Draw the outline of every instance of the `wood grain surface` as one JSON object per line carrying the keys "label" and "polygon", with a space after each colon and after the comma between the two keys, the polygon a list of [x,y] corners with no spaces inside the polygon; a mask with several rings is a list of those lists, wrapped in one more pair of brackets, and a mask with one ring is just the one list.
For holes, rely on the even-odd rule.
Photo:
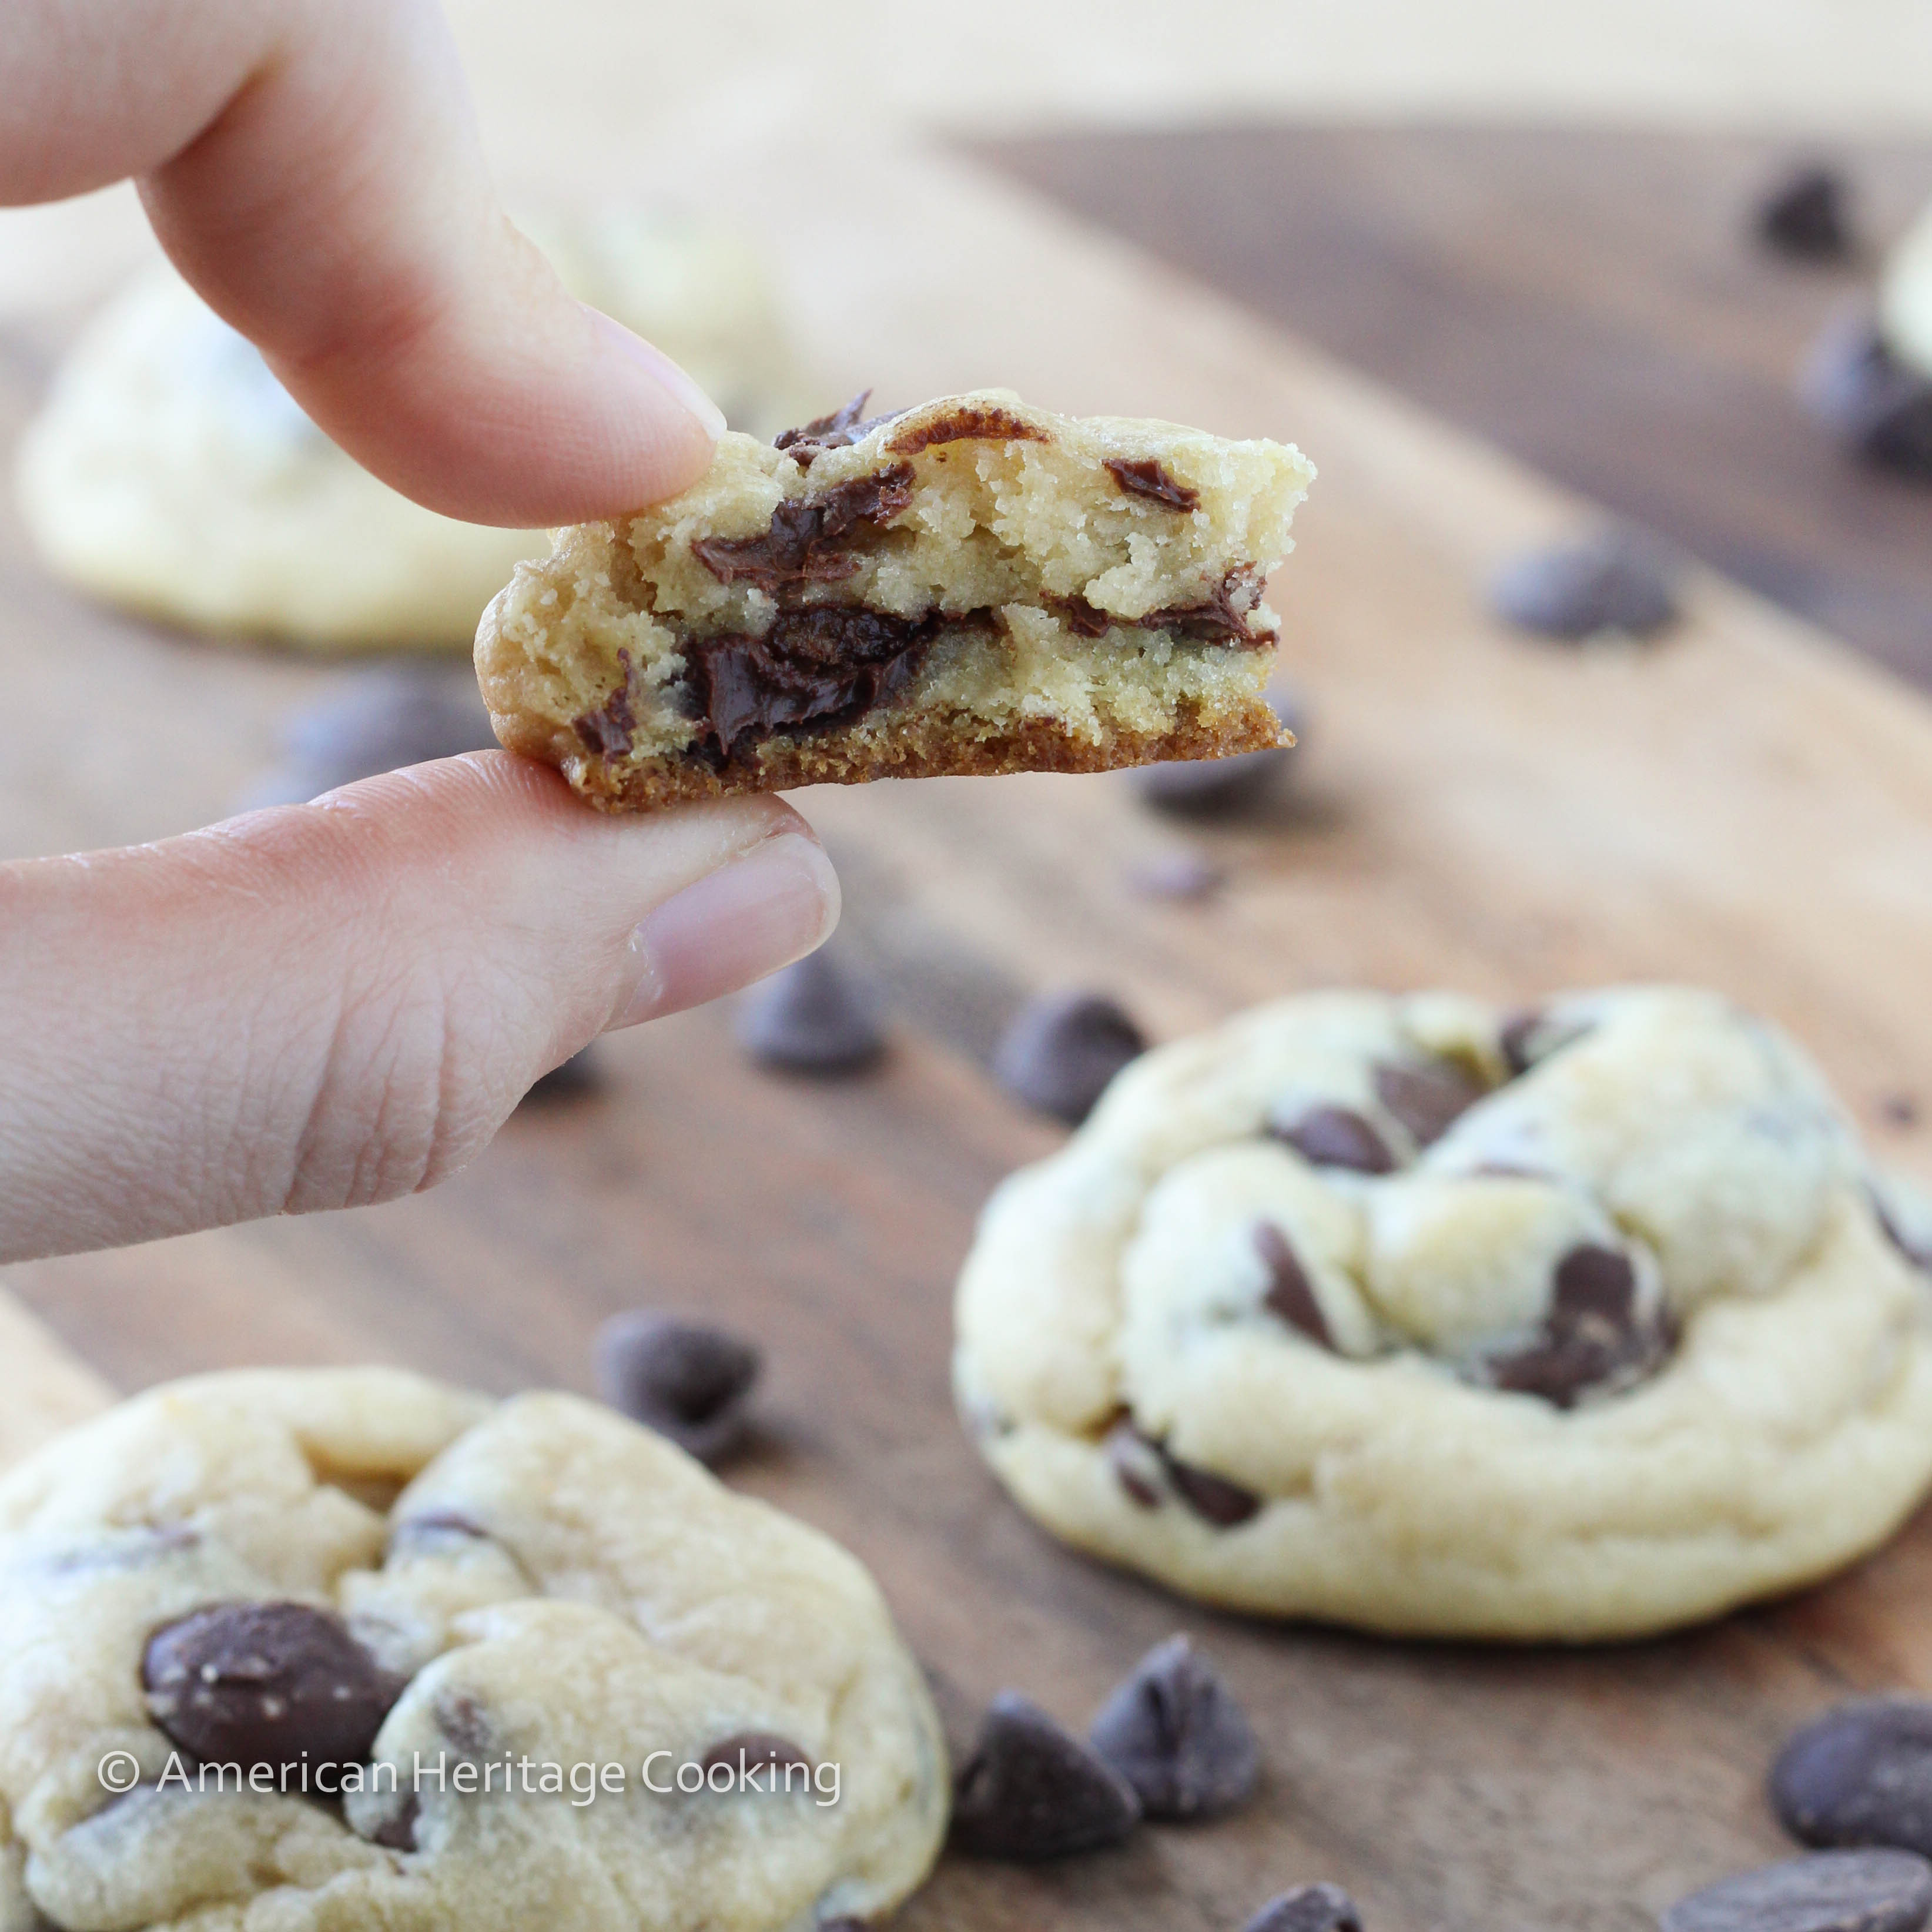
{"label": "wood grain surface", "polygon": [[[1695,578],[1686,623],[1653,648],[1570,650],[1502,634],[1485,615],[1479,586],[1500,556],[1575,520],[1582,506],[1459,430],[1043,205],[954,160],[872,143],[788,154],[786,176],[753,163],[718,190],[780,236],[802,331],[834,395],[873,382],[884,402],[998,380],[1052,408],[1139,411],[1301,442],[1322,471],[1275,592],[1309,723],[1294,781],[1274,809],[1219,829],[1156,820],[1113,779],[951,781],[802,795],[848,882],[846,945],[896,1000],[895,1049],[874,1076],[819,1085],[761,1073],[734,1050],[728,1012],[707,1010],[600,1043],[605,1083],[589,1099],[522,1111],[475,1166],[431,1195],[357,1214],[287,1220],[8,1270],[7,1287],[114,1385],[242,1363],[394,1360],[491,1389],[588,1384],[586,1347],[603,1316],[640,1302],[707,1313],[756,1335],[770,1354],[757,1439],[730,1478],[832,1532],[874,1567],[910,1638],[962,1712],[1011,1684],[1078,1723],[1145,1647],[1178,1627],[1195,1633],[1258,1721],[1268,1766],[1257,1802],[1224,1823],[1144,1832],[1128,1849],[1032,1870],[949,1858],[899,1922],[914,1932],[1232,1932],[1274,1890],[1318,1877],[1348,1885],[1373,1932],[1633,1931],[1678,1892],[1784,1850],[1760,1793],[1763,1768],[1787,1726],[1847,1690],[1932,1680],[1932,1524],[1829,1586],[1672,1640],[1584,1653],[1402,1645],[1214,1616],[1058,1548],[1004,1501],[956,1427],[946,1390],[950,1286],[989,1186],[1060,1137],[1003,1096],[982,1070],[985,1047],[1017,998],[1054,984],[1111,988],[1168,1037],[1272,992],[1351,981],[1528,995],[1557,985],[1663,975],[1712,982],[1790,1024],[1820,1056],[1888,1160],[1932,1173],[1932,1147],[1899,1102],[1932,1099],[1932,707],[1815,632],[1714,576]],[[215,817],[268,754],[278,716],[336,673],[198,644],[94,610],[46,583],[0,520],[0,838],[8,854],[160,836]],[[1193,908],[1146,902],[1124,886],[1131,862],[1184,844],[1228,868],[1222,896]],[[0,430],[18,427],[65,324],[58,317],[0,336]],[[48,1358],[0,1337],[0,1406],[25,1402]],[[824,190],[801,208],[784,186],[804,166]]]}
{"label": "wood grain surface", "polygon": [[[1372,125],[1081,134],[986,144],[976,152],[1530,463],[1932,687],[1932,488],[1870,470],[1844,457],[1803,411],[1794,378],[1815,338],[1838,313],[1868,304],[1880,252],[1932,196],[1932,142],[1800,142],[1698,132]],[[1822,158],[1843,171],[1862,245],[1842,264],[1797,262],[1759,247],[1751,224],[1759,198],[1796,164]]]}

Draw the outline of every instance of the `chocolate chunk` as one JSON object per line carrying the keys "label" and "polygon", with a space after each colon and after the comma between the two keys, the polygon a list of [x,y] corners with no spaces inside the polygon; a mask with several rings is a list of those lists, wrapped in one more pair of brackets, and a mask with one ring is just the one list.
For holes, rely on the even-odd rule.
{"label": "chocolate chunk", "polygon": [[1932,1856],[1932,1701],[1898,1698],[1858,1702],[1840,1706],[1799,1730],[1785,1746],[1770,1772],[1769,1788],[1774,1808],[1787,1831],[1809,1845],[1833,1846],[1888,1846]]}
{"label": "chocolate chunk", "polygon": [[1324,1105],[1310,1108],[1285,1124],[1270,1121],[1268,1133],[1293,1148],[1312,1164],[1375,1174],[1391,1173],[1397,1165],[1395,1156],[1370,1122],[1351,1108]]}
{"label": "chocolate chunk", "polygon": [[1130,866],[1125,876],[1129,887],[1137,893],[1150,898],[1185,903],[1198,902],[1212,896],[1226,882],[1226,872],[1200,853],[1189,850],[1157,854]]}
{"label": "chocolate chunk", "polygon": [[1084,1120],[1116,1073],[1146,1050],[1147,1041],[1136,1023],[1116,1002],[1098,994],[1068,992],[1042,997],[1030,1003],[1014,1020],[996,1050],[992,1070],[1003,1086],[1029,1106],[1076,1126]]}
{"label": "chocolate chunk", "polygon": [[1346,1892],[1330,1882],[1317,1882],[1294,1888],[1270,1900],[1250,1921],[1244,1932],[1362,1932],[1358,1910]]}
{"label": "chocolate chunk", "polygon": [[706,736],[728,758],[741,757],[764,737],[782,728],[845,722],[896,698],[908,686],[944,621],[935,614],[915,622],[860,607],[822,605],[781,611],[763,638],[731,634],[687,644],[689,687]]}
{"label": "chocolate chunk", "polygon": [[1131,1784],[1056,1724],[1046,1712],[1017,1692],[1005,1691],[993,1698],[972,1752],[956,1779],[952,1829],[953,1844],[968,1854],[1015,1861],[1052,1858],[1117,1844],[1128,1837],[1139,1816],[1140,1806]]}
{"label": "chocolate chunk", "polygon": [[1668,1353],[1675,1338],[1667,1316],[1646,1320],[1637,1310],[1636,1273],[1628,1256],[1612,1249],[1586,1243],[1566,1252],[1555,1268],[1551,1309],[1538,1339],[1514,1353],[1490,1358],[1484,1366],[1487,1380],[1497,1388],[1535,1396],[1565,1409],[1590,1390],[1634,1380],[1654,1370]]}
{"label": "chocolate chunk", "polygon": [[1176,1458],[1162,1444],[1159,1452],[1168,1480],[1179,1497],[1195,1513],[1218,1528],[1232,1528],[1249,1521],[1262,1510],[1262,1498],[1242,1486]]}
{"label": "chocolate chunk", "polygon": [[886,1040],[870,992],[842,967],[830,949],[822,948],[768,978],[745,995],[738,1007],[735,1028],[740,1046],[763,1064],[791,1072],[826,1076],[854,1072],[876,1063],[884,1052]]}
{"label": "chocolate chunk", "polygon": [[1662,630],[1677,618],[1678,606],[1671,574],[1654,548],[1627,530],[1612,530],[1582,540],[1531,551],[1509,562],[1492,581],[1490,598],[1497,615],[1522,629],[1554,639],[1576,642],[1611,631],[1644,638]]}
{"label": "chocolate chunk", "polygon": [[903,412],[887,412],[862,420],[861,412],[872,393],[869,388],[860,392],[838,410],[796,428],[784,430],[775,440],[774,446],[791,454],[802,468],[808,468],[818,455],[831,448],[848,446],[860,441],[873,429]]}
{"label": "chocolate chunk", "polygon": [[594,1352],[597,1384],[603,1400],[633,1419],[666,1436],[701,1461],[715,1463],[736,1445],[747,1426],[748,1395],[762,1366],[760,1352],[752,1344],[721,1329],[640,1309],[613,1316],[598,1331]]}
{"label": "chocolate chunk", "polygon": [[1089,1731],[1094,1750],[1133,1786],[1145,1817],[1177,1820],[1211,1816],[1233,1809],[1250,1794],[1259,1772],[1259,1750],[1256,1736],[1244,1712],[1213,1669],[1194,1652],[1185,1635],[1177,1635],[1150,1651],[1102,1706]]}
{"label": "chocolate chunk", "polygon": [[722,584],[749,583],[771,593],[791,585],[836,580],[850,576],[859,568],[856,556],[836,547],[861,525],[881,525],[902,512],[911,501],[914,482],[910,465],[901,462],[874,474],[850,478],[814,495],[786,499],[777,506],[764,534],[740,538],[706,538],[694,541],[692,551]]}
{"label": "chocolate chunk", "polygon": [[1420,1148],[1431,1145],[1471,1106],[1484,1096],[1486,1088],[1472,1074],[1452,1061],[1441,1060],[1413,1064],[1381,1064],[1373,1069],[1372,1079],[1378,1099],[1390,1114],[1408,1130]]}
{"label": "chocolate chunk", "polygon": [[707,1773],[717,1765],[729,1766],[735,1772],[798,1765],[812,1770],[814,1761],[800,1746],[789,1739],[774,1733],[752,1731],[731,1736],[709,1747],[701,1760],[701,1768]]}
{"label": "chocolate chunk", "polygon": [[1239,565],[1228,570],[1208,596],[1192,603],[1153,610],[1137,618],[1123,617],[1101,610],[1081,596],[1046,598],[1046,604],[1077,636],[1099,638],[1111,628],[1165,630],[1181,638],[1198,642],[1232,641],[1244,644],[1266,644],[1276,634],[1272,628],[1255,628],[1249,621],[1261,597],[1262,585],[1259,572],[1251,565]]}
{"label": "chocolate chunk", "polygon": [[574,720],[574,729],[586,751],[607,758],[622,758],[629,752],[637,724],[633,689],[633,662],[628,649],[620,648],[616,654],[620,676],[619,682],[603,704]]}
{"label": "chocolate chunk", "polygon": [[1932,1864],[1911,1852],[1887,1850],[1818,1852],[1718,1882],[1676,1902],[1659,1914],[1660,1932],[1916,1932],[1932,1912]]}
{"label": "chocolate chunk", "polygon": [[1141,1508],[1152,1510],[1161,1507],[1163,1500],[1160,1484],[1164,1467],[1156,1444],[1136,1430],[1130,1418],[1123,1416],[1108,1427],[1102,1446],[1108,1466],[1126,1495]]}
{"label": "chocolate chunk", "polygon": [[1258,1220],[1252,1232],[1255,1247],[1270,1273],[1270,1285],[1264,1297],[1264,1305],[1291,1326],[1323,1348],[1333,1351],[1335,1345],[1324,1315],[1305,1270],[1284,1232],[1271,1220]]}
{"label": "chocolate chunk", "polygon": [[229,1602],[207,1606],[153,1632],[145,1647],[141,1672],[150,1715],[170,1739],[203,1762],[274,1767],[362,1762],[404,1682],[381,1670],[338,1617],[325,1610],[293,1602]]}
{"label": "chocolate chunk", "polygon": [[1922,481],[1932,481],[1932,380],[1898,361],[1889,351],[1870,317],[1856,315],[1841,319],[1826,329],[1810,352],[1801,382],[1801,394],[1814,416],[1862,460]]}
{"label": "chocolate chunk", "polygon": [[908,456],[933,446],[968,440],[1046,441],[1048,434],[998,405],[964,405],[910,427],[886,446],[891,454]]}
{"label": "chocolate chunk", "polygon": [[568,1101],[594,1092],[602,1083],[601,1060],[593,1042],[542,1075],[526,1090],[520,1105],[546,1106],[555,1102]]}
{"label": "chocolate chunk", "polygon": [[1198,490],[1178,482],[1156,458],[1134,460],[1108,457],[1102,463],[1123,492],[1182,512],[1192,512],[1198,506]]}
{"label": "chocolate chunk", "polygon": [[1767,194],[1757,208],[1755,225],[1759,238],[1769,248],[1787,256],[1817,261],[1840,261],[1851,254],[1852,246],[1846,183],[1838,171],[1810,163],[1798,167]]}

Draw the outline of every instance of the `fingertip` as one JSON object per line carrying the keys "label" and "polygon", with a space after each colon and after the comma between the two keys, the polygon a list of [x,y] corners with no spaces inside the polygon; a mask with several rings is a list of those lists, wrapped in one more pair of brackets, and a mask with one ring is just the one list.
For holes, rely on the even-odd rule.
{"label": "fingertip", "polygon": [[729,427],[724,412],[692,376],[676,362],[638,334],[602,311],[583,304],[604,354],[620,363],[632,365],[664,391],[674,405],[694,421],[702,440],[693,450],[699,459],[694,474],[707,466],[716,442]]}

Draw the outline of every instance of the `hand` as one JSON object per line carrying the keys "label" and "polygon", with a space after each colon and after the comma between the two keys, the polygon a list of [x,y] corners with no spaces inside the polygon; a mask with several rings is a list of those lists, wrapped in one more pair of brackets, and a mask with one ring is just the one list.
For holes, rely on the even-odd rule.
{"label": "hand", "polygon": [[[148,847],[0,866],[0,1260],[136,1240],[272,1213],[374,1202],[433,1184],[481,1150],[531,1082],[596,1034],[717,997],[812,950],[836,922],[837,881],[805,821],[776,799],[732,800],[622,821],[582,808],[555,774],[493,752],[420,766]],[[0,201],[54,200],[133,175],[161,242],[206,299],[249,337],[317,424],[390,484],[445,513],[520,527],[614,515],[676,491],[703,472],[722,421],[682,372],[626,330],[577,303],[502,214],[489,187],[452,46],[429,0],[11,0],[0,47]]]}

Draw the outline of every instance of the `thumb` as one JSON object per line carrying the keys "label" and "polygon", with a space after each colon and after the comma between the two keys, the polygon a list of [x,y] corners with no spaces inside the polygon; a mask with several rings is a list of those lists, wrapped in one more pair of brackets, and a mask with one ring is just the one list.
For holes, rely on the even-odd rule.
{"label": "thumb", "polygon": [[587,813],[549,770],[491,752],[419,766],[347,788],[314,805],[272,809],[152,846],[0,867],[0,1261],[152,1238],[270,1214],[373,1203],[434,1184],[481,1150],[533,1080],[602,1030],[676,1010],[733,990],[812,950],[836,922],[837,880],[805,821],[777,800],[746,798],[626,820]]}

